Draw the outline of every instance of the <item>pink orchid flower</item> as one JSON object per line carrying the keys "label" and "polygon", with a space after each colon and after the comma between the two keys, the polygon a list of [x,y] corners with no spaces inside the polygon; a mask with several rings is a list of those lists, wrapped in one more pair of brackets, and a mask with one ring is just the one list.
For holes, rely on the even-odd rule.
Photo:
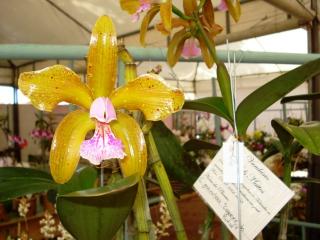
{"label": "pink orchid flower", "polygon": [[191,38],[187,40],[186,40],[184,44],[184,45],[181,56],[185,58],[186,59],[188,59],[200,56],[201,54],[201,50],[198,46],[198,42],[195,38]]}
{"label": "pink orchid flower", "polygon": [[132,22],[137,22],[139,20],[140,16],[140,14],[144,12],[149,10],[151,7],[151,2],[148,0],[140,0],[140,6],[137,10],[132,16]]}

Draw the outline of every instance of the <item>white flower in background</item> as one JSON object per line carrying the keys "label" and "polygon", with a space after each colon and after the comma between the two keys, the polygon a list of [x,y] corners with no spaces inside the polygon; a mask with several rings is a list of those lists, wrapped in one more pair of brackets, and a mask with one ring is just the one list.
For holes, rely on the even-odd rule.
{"label": "white flower in background", "polygon": [[55,221],[52,215],[47,211],[44,214],[44,218],[40,220],[40,227],[41,225],[40,231],[42,235],[46,238],[54,238],[55,236],[56,230]]}
{"label": "white flower in background", "polygon": [[291,183],[290,187],[294,192],[293,200],[298,201],[302,198],[301,195],[301,193],[303,189],[303,185],[300,183]]}
{"label": "white flower in background", "polygon": [[157,239],[160,239],[162,237],[169,236],[169,234],[168,230],[172,225],[171,218],[166,204],[162,196],[160,198],[160,210],[159,208],[160,214],[160,220],[156,223],[155,228],[155,233],[157,237]]}
{"label": "white flower in background", "polygon": [[25,218],[29,210],[30,204],[28,201],[29,200],[25,197],[21,198],[19,202],[18,209],[19,216],[20,216]]}
{"label": "white flower in background", "polygon": [[58,231],[60,232],[61,236],[56,239],[59,240],[74,240],[74,239],[70,233],[65,230],[65,229],[61,223],[61,221],[58,226]]}

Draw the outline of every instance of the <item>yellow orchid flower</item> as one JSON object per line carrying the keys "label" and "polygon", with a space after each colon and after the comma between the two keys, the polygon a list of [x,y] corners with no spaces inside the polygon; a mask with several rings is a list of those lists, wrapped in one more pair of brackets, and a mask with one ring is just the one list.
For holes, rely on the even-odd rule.
{"label": "yellow orchid flower", "polygon": [[148,27],[150,23],[159,11],[160,13],[161,21],[165,30],[164,34],[169,34],[172,28],[172,0],[120,0],[120,4],[121,8],[131,14],[133,21],[137,21],[141,13],[147,11],[142,21],[140,29],[140,41],[141,45],[145,45],[145,37]]}
{"label": "yellow orchid flower", "polygon": [[[172,18],[172,28],[183,28],[174,34],[169,44],[168,49],[167,60],[170,66],[174,66],[177,62],[181,55],[186,58],[197,57],[201,53],[204,61],[209,68],[211,68],[214,62],[214,60],[209,51],[205,43],[205,41],[200,34],[193,20],[186,20],[178,18]],[[213,42],[215,37],[215,36],[222,31],[222,27],[214,22],[214,10],[211,1],[206,1],[203,7],[200,17],[201,24],[208,35]],[[197,10],[197,4],[196,0],[184,0],[183,2],[184,12],[186,16],[192,17],[193,13]],[[156,25],[156,29],[161,32],[165,34],[167,31],[163,24],[161,23]]]}
{"label": "yellow orchid flower", "polygon": [[[163,119],[172,113],[181,109],[184,102],[184,95],[180,90],[168,87],[159,75],[145,74],[114,90],[117,72],[117,57],[118,51],[116,33],[112,20],[106,16],[102,16],[97,21],[92,32],[89,48],[87,70],[87,83],[82,83],[80,77],[70,69],[61,65],[57,65],[38,71],[22,73],[19,78],[18,84],[21,91],[28,96],[35,107],[41,110],[52,111],[58,103],[64,101],[78,105],[81,109],[71,112],[61,121],[54,135],[50,153],[50,169],[55,182],[64,183],[70,179],[76,168],[81,155],[95,165],[99,164],[104,160],[116,158],[121,159],[119,163],[124,177],[139,172],[142,176],[146,170],[147,152],[143,134],[137,122],[130,116],[117,110],[123,109],[132,110],[141,110],[147,120],[155,121]],[[94,135],[90,140],[85,140],[87,132],[95,129]]]}

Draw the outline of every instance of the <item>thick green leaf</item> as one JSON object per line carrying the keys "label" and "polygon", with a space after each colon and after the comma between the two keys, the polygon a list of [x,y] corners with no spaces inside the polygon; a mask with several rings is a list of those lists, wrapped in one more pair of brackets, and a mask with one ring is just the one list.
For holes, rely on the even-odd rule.
{"label": "thick green leaf", "polygon": [[312,93],[310,94],[305,94],[290,96],[282,98],[281,103],[283,104],[285,103],[294,101],[299,100],[312,100],[319,99],[320,97],[320,93]]}
{"label": "thick green leaf", "polygon": [[264,161],[271,156],[279,152],[283,152],[283,147],[281,143],[278,139],[271,139],[271,146],[267,148],[266,152],[264,153],[262,157],[262,161]]}
{"label": "thick green leaf", "polygon": [[189,109],[193,110],[209,112],[217,115],[222,117],[227,120],[230,124],[233,124],[232,118],[228,113],[228,111],[223,101],[222,97],[205,97],[207,98],[203,98],[195,100],[190,101],[186,101],[183,107],[183,109]]}
{"label": "thick green leaf", "polygon": [[320,59],[315,60],[305,64],[274,79],[256,90],[243,100],[238,107],[237,112],[237,125],[239,134],[241,135],[245,134],[246,131],[251,122],[262,112],[278,100],[283,97],[295,88],[301,84],[308,79],[320,73]]}
{"label": "thick green leaf", "polygon": [[224,103],[227,109],[229,116],[233,116],[233,106],[231,88],[231,83],[229,74],[225,65],[223,62],[219,62],[218,64],[217,62],[217,77],[219,84],[220,89]]}
{"label": "thick green leaf", "polygon": [[196,139],[192,139],[188,141],[183,145],[183,148],[187,151],[191,151],[204,150],[202,149],[208,150],[212,150],[217,151],[222,147],[218,145],[217,145],[204,141]]}
{"label": "thick green leaf", "polygon": [[79,191],[74,192],[58,196],[57,203],[57,209],[59,217],[64,227],[78,240],[89,240],[87,239],[101,240],[112,239],[131,211],[136,195],[139,177],[136,174],[103,187]]}
{"label": "thick green leaf", "polygon": [[282,152],[289,149],[293,141],[293,136],[284,129],[280,123],[279,125],[279,121],[283,121],[280,119],[273,119],[271,122],[271,124],[275,131],[280,141],[281,146],[281,150],[280,147],[276,144],[280,144],[278,142],[274,142],[275,146],[279,149],[278,150]]}
{"label": "thick green leaf", "polygon": [[284,134],[288,140],[290,137],[287,137],[288,133],[292,138],[294,138],[304,147],[309,150],[312,154],[319,155],[320,155],[320,122],[316,121],[303,123],[302,125],[298,126],[291,125],[287,123],[280,119],[276,119],[272,120],[272,127],[279,129],[282,128],[281,133],[285,133]]}
{"label": "thick green leaf", "polygon": [[52,181],[52,182],[46,181],[48,180],[34,179],[19,179],[21,180],[5,181],[1,182],[0,185],[0,201],[5,201],[14,198],[30,194],[46,191],[48,190],[57,188],[57,184]]}
{"label": "thick green leaf", "polygon": [[85,167],[79,168],[68,182],[64,184],[60,185],[59,184],[58,193],[61,195],[72,192],[77,191],[93,188],[97,178],[97,171],[96,169],[92,167],[87,166]]}
{"label": "thick green leaf", "polygon": [[41,192],[57,188],[57,184],[56,184],[48,173],[40,170],[27,168],[5,167],[0,168],[0,201],[4,201],[29,194]]}
{"label": "thick green leaf", "polygon": [[12,180],[24,178],[35,178],[52,180],[52,178],[50,174],[44,171],[36,169],[19,167],[3,167],[1,168],[0,169],[0,181],[7,180]]}
{"label": "thick green leaf", "polygon": [[191,187],[201,173],[201,170],[195,162],[191,160],[189,155],[184,151],[176,137],[163,123],[164,122],[158,121],[160,122],[154,122],[153,126],[151,130],[153,136],[162,162],[164,166],[170,177],[183,183],[190,187]]}

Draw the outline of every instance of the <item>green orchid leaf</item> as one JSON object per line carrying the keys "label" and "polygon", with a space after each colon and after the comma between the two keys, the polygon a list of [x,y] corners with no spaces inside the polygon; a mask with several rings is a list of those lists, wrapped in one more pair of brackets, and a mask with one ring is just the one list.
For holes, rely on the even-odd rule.
{"label": "green orchid leaf", "polygon": [[93,188],[97,179],[98,174],[96,169],[90,166],[91,167],[87,166],[78,169],[67,183],[59,185],[58,192],[61,195],[72,192],[77,191]]}
{"label": "green orchid leaf", "polygon": [[295,101],[298,100],[312,100],[319,99],[320,97],[320,93],[312,93],[310,94],[305,94],[290,96],[282,98],[281,101],[282,104],[289,102]]}
{"label": "green orchid leaf", "polygon": [[52,179],[51,175],[47,172],[41,170],[29,168],[19,167],[1,167],[0,170],[0,182],[4,180],[14,180],[24,178],[33,178],[46,179],[50,181],[52,181]]}
{"label": "green orchid leaf", "polygon": [[[292,135],[286,131],[280,123],[283,120],[279,119],[273,119],[271,122],[271,124],[277,135],[280,141],[281,142],[277,142],[274,143],[278,150],[283,153],[285,151],[289,149],[294,139]],[[279,143],[281,144],[281,146],[280,148]]]}
{"label": "green orchid leaf", "polygon": [[273,121],[272,119],[272,124],[273,128],[277,131],[278,136],[280,137],[278,131],[280,132],[282,137],[285,140],[281,140],[281,142],[285,142],[287,147],[291,147],[290,144],[290,140],[292,143],[292,139],[295,138],[299,143],[313,154],[318,155],[320,155],[320,122],[316,121],[303,123],[302,125],[298,126],[291,125],[287,123],[280,119],[274,119]]}
{"label": "green orchid leaf", "polygon": [[273,139],[271,140],[271,144],[267,149],[265,153],[264,153],[262,157],[262,161],[264,161],[271,156],[277,153],[282,152],[284,151],[282,149],[283,147],[281,143],[278,139]]}
{"label": "green orchid leaf", "polygon": [[53,180],[50,175],[46,172],[39,170],[27,168],[8,167],[0,168],[0,201],[5,201],[14,198],[26,195],[27,194],[31,194],[46,191],[52,189],[57,189],[57,184]]}
{"label": "green orchid leaf", "polygon": [[295,88],[304,82],[308,79],[320,73],[320,59],[318,59],[307,63],[280,76],[267,83],[261,87],[256,90],[247,97],[239,104],[236,114],[238,131],[240,135],[244,135],[248,127],[253,120],[262,112],[278,100],[283,97]]}
{"label": "green orchid leaf", "polygon": [[207,150],[209,150],[218,151],[221,147],[222,146],[217,145],[204,141],[196,139],[192,139],[188,141],[183,145],[183,148],[187,151]]}
{"label": "green orchid leaf", "polygon": [[103,187],[73,192],[63,195],[59,195],[57,199],[57,211],[60,219],[64,227],[78,240],[86,240],[90,239],[99,240],[112,239],[128,216],[132,208],[136,195],[139,177],[136,175],[132,175],[132,176],[125,178]]}
{"label": "green orchid leaf", "polygon": [[186,101],[183,107],[183,109],[188,109],[192,110],[203,111],[215,114],[225,119],[231,124],[233,124],[232,118],[229,114],[222,97],[205,97],[207,98],[203,98],[195,100],[190,101]]}
{"label": "green orchid leaf", "polygon": [[191,187],[201,173],[199,166],[195,162],[191,160],[190,156],[186,153],[182,147],[174,134],[165,126],[163,122],[159,121],[160,122],[154,122],[153,126],[151,130],[153,136],[162,162],[164,166],[170,177],[183,183],[190,187]]}
{"label": "green orchid leaf", "polygon": [[228,112],[229,116],[233,116],[233,105],[232,101],[231,84],[230,77],[227,69],[224,63],[223,62],[219,62],[218,64],[217,62],[217,77],[223,100]]}

